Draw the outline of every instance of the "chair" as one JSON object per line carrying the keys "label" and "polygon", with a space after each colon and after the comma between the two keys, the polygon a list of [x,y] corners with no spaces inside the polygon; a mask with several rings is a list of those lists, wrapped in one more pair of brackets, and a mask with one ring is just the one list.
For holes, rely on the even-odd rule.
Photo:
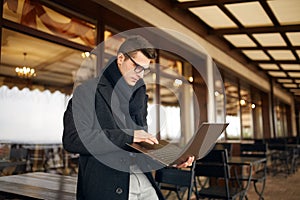
{"label": "chair", "polygon": [[216,143],[214,147],[215,150],[222,150],[227,149],[227,152],[229,157],[232,156],[232,143]]}
{"label": "chair", "polygon": [[[203,198],[216,199],[236,199],[238,196],[241,200],[245,195],[246,190],[241,187],[239,187],[238,180],[231,176],[230,168],[227,162],[228,158],[228,154],[226,149],[224,150],[212,150],[208,155],[201,159],[196,161],[194,179],[196,195],[197,199]],[[210,178],[209,184],[198,188],[196,177],[201,177],[206,177]]]}
{"label": "chair", "polygon": [[[232,155],[232,145],[233,147],[232,143],[219,142],[217,143],[216,143],[213,149],[216,150],[225,150],[226,148],[228,155],[228,157],[231,157]],[[199,177],[196,177],[197,181],[201,187],[206,186],[204,185],[208,184],[209,178],[204,179],[206,180],[200,181]]]}
{"label": "chair", "polygon": [[22,161],[27,160],[28,150],[24,148],[20,147],[14,148],[13,146],[10,151],[10,160],[15,161]]}
{"label": "chair", "polygon": [[32,148],[28,149],[28,157],[30,168],[30,170],[28,171],[35,172],[37,171],[46,172],[47,167],[46,164],[47,157],[46,159],[46,153],[45,149],[44,149],[37,147]]}
{"label": "chair", "polygon": [[10,152],[10,158],[11,162],[15,163],[15,167],[14,165],[13,168],[12,174],[16,174],[25,173],[27,170],[27,166],[28,150],[24,148],[17,145],[12,145]]}
{"label": "chair", "polygon": [[268,148],[272,153],[271,154],[271,164],[272,168],[273,176],[279,174],[279,173],[283,173],[286,177],[293,172],[293,163],[294,149],[288,148],[287,143],[288,142],[284,141],[281,143],[280,143],[276,141],[269,141]]}
{"label": "chair", "polygon": [[299,136],[294,136],[296,137],[290,137],[287,142],[289,147],[291,144],[292,154],[293,152],[292,156],[293,154],[292,161],[292,172],[294,173],[298,170],[298,166],[300,157],[299,138],[300,138]]}
{"label": "chair", "polygon": [[168,199],[172,192],[175,192],[178,199],[181,200],[183,199],[186,192],[187,190],[187,200],[189,200],[191,197],[193,186],[193,181],[194,173],[195,161],[192,166],[189,168],[185,169],[181,169],[169,167],[167,167],[157,170],[155,174],[155,181],[157,182],[158,186],[161,190],[165,190],[169,192],[165,195],[165,199]]}
{"label": "chair", "polygon": [[60,174],[63,174],[64,168],[64,157],[63,152],[64,152],[63,148],[59,145],[52,145],[52,147],[47,149],[47,150],[45,153],[45,172],[52,172]]}
{"label": "chair", "polygon": [[[267,173],[267,145],[263,143],[259,143],[249,144],[241,143],[240,146],[240,156],[243,157],[255,157],[266,158],[266,161],[262,163],[259,166],[255,166],[255,168],[251,177],[251,182],[253,182],[255,191],[259,196],[260,199],[263,199],[263,193],[265,188]],[[242,176],[242,180],[247,180],[247,178]],[[259,190],[259,188],[258,183],[262,184],[261,185]]]}
{"label": "chair", "polygon": [[67,152],[66,150],[62,149],[63,165],[64,166],[63,173],[65,175],[74,175],[78,174],[78,166],[79,154],[75,154]]}

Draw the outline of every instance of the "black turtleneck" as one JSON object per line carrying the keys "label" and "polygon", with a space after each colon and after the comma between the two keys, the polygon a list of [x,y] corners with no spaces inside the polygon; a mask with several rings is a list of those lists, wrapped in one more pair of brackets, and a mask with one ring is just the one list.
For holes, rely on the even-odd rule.
{"label": "black turtleneck", "polygon": [[[135,86],[131,86],[127,84],[122,75],[117,65],[116,57],[113,57],[108,64],[103,73],[103,76],[108,80],[117,96],[120,102],[120,110],[124,113],[126,117],[131,117],[131,120],[126,119],[126,123],[127,122],[131,121],[131,123],[127,124],[128,128],[136,129],[137,126],[144,127],[146,126],[145,118],[147,114],[145,107],[147,103],[146,88],[143,79],[141,79],[137,82]],[[132,124],[132,119],[136,123]]]}

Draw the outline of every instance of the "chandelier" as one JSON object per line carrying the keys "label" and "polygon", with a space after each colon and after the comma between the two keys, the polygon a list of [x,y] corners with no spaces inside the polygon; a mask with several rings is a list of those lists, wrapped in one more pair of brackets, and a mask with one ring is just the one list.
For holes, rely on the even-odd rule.
{"label": "chandelier", "polygon": [[22,78],[31,78],[36,76],[36,73],[34,68],[27,67],[25,64],[27,53],[25,52],[23,53],[24,57],[24,66],[22,67],[16,67],[15,70],[17,74],[17,76],[21,77]]}

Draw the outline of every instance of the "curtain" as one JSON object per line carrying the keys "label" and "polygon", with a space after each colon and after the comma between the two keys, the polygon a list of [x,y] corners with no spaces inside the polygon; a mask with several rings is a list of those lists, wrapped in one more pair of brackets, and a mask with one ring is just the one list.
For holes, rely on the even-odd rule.
{"label": "curtain", "polygon": [[6,86],[0,86],[0,141],[10,142],[39,143],[61,143],[63,128],[63,114],[66,108],[67,103],[70,98],[71,97],[58,91],[52,93],[48,90],[43,91],[35,90],[30,90],[27,88],[20,90],[16,87],[10,89]]}

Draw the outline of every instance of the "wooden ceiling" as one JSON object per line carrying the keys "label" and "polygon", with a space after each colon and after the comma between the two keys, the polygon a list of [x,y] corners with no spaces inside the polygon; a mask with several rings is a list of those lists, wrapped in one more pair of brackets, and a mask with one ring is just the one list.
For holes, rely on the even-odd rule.
{"label": "wooden ceiling", "polygon": [[297,101],[300,101],[300,4],[300,0],[162,0],[146,0],[150,3],[201,36],[227,53],[242,63],[246,64],[258,73],[264,74],[294,96]]}

